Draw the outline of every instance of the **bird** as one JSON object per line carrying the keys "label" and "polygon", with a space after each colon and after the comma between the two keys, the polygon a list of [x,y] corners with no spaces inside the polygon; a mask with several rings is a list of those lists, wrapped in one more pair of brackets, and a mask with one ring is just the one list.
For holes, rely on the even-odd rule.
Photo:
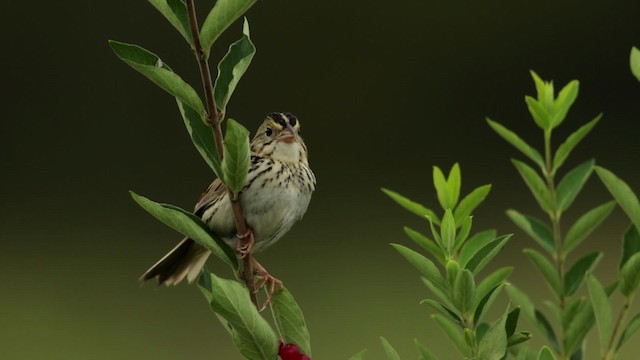
{"label": "bird", "polygon": [[[296,116],[290,113],[274,112],[267,115],[250,142],[250,164],[245,185],[241,191],[240,203],[248,227],[253,231],[254,243],[251,248],[252,253],[262,251],[274,244],[305,214],[316,186],[316,178],[309,165],[307,148],[300,134],[301,123]],[[176,285],[186,279],[190,284],[199,276],[211,252],[191,239],[186,237],[176,246],[146,271],[139,279],[143,282],[157,277],[158,285]],[[230,200],[223,182],[217,177],[201,195],[194,209],[194,214],[202,219],[209,228],[229,245],[236,248],[241,235],[237,234]]]}

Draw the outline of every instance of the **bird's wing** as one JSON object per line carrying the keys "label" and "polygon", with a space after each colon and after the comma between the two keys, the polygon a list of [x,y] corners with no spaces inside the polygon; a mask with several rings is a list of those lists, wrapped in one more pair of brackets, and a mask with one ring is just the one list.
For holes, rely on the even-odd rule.
{"label": "bird's wing", "polygon": [[217,177],[202,194],[199,199],[195,206],[194,210],[194,214],[201,217],[205,210],[209,208],[220,196],[225,196],[226,188],[222,181]]}

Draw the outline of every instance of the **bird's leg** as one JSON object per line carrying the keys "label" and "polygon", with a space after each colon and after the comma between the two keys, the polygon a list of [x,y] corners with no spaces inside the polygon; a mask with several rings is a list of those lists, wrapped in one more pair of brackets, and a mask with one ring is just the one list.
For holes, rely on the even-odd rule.
{"label": "bird's leg", "polygon": [[263,266],[254,258],[252,258],[252,262],[254,269],[255,273],[260,277],[260,281],[255,291],[257,292],[265,288],[265,284],[269,284],[267,293],[267,297],[259,311],[263,310],[269,305],[276,290],[277,285],[278,291],[282,291],[284,287],[282,281],[276,278],[269,274]]}
{"label": "bird's leg", "polygon": [[247,227],[246,233],[241,234],[237,234],[238,241],[236,245],[236,253],[241,257],[239,258],[244,258],[250,254],[255,242],[253,231],[251,228]]}

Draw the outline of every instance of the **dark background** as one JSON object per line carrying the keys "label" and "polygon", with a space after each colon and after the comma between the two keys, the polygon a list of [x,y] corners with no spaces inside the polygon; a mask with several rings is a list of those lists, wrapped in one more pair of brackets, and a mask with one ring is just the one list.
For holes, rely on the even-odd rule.
{"label": "dark background", "polygon": [[[510,223],[503,212],[510,207],[543,217],[508,159],[524,158],[490,130],[483,118],[489,116],[521,134],[531,144],[540,148],[543,136],[528,115],[523,97],[535,91],[528,70],[533,69],[559,88],[572,79],[580,79],[580,95],[565,123],[556,131],[555,144],[602,111],[605,118],[573,154],[564,170],[593,156],[640,192],[639,124],[640,83],[631,76],[628,63],[631,45],[640,45],[640,4],[636,1],[272,1],[260,1],[247,13],[258,53],[229,104],[229,114],[253,131],[269,111],[291,111],[300,117],[319,186],[306,216],[280,243],[258,259],[292,291],[306,314],[316,359],[345,359],[366,347],[369,359],[384,359],[378,336],[386,336],[405,359],[415,358],[414,337],[447,359],[459,358],[418,300],[431,296],[419,280],[418,273],[388,246],[391,241],[415,247],[402,233],[403,224],[427,231],[424,223],[392,203],[378,190],[383,185],[437,209],[431,178],[433,164],[448,170],[455,161],[462,165],[463,194],[484,183],[493,183],[491,195],[474,216],[474,230],[497,228],[499,233],[516,233],[494,265],[518,265],[511,280],[540,301],[551,297],[537,273],[522,256],[521,249],[537,246]],[[178,73],[200,90],[196,62],[180,35],[146,1],[68,2],[6,2],[2,4],[2,83],[5,90],[0,135],[0,359],[239,359],[228,336],[194,286],[155,290],[153,285],[140,287],[137,277],[180,238],[138,208],[127,194],[130,189],[156,200],[190,208],[213,175],[191,144],[172,98],[118,60],[107,46],[108,38],[139,44],[158,54]],[[595,274],[605,283],[614,280],[622,232],[629,222],[619,209],[574,255],[598,248],[606,253]],[[567,215],[565,229],[579,215],[610,197],[594,176]],[[218,60],[232,41],[240,37],[241,23],[235,24],[212,50]],[[596,360],[599,346],[593,330],[587,358]],[[619,358],[632,359],[640,347],[630,343]],[[202,20],[210,2],[198,1]],[[503,296],[493,312],[500,313],[508,301]],[[532,329],[524,320],[521,329]]]}

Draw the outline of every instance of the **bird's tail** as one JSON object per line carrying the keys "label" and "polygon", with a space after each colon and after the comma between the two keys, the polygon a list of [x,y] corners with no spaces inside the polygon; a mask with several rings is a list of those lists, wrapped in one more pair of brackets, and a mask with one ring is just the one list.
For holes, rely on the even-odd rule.
{"label": "bird's tail", "polygon": [[189,238],[184,238],[180,243],[143,274],[140,278],[141,282],[157,277],[159,286],[163,284],[168,286],[177,284],[186,278],[189,283],[193,282],[201,271],[211,251],[209,251]]}

